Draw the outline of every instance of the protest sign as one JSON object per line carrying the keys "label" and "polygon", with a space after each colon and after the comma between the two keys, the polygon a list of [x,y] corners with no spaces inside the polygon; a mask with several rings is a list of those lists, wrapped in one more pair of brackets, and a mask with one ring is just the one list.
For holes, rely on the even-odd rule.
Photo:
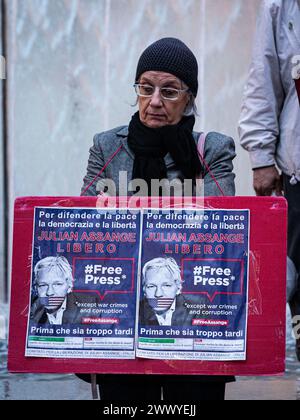
{"label": "protest sign", "polygon": [[[105,215],[114,214],[112,200],[103,201],[99,207],[99,199],[92,197],[24,197],[16,200],[15,209],[8,369],[12,372],[117,373],[240,375],[276,374],[284,372],[285,342],[285,273],[286,251],[286,201],[276,197],[210,197],[201,202],[193,198],[183,206],[175,201],[170,206],[192,210],[195,217],[208,217],[204,224],[211,224],[210,228],[192,230],[191,223],[182,230],[177,226],[175,232],[178,236],[165,241],[162,236],[156,241],[156,235],[166,233],[161,226],[145,225],[149,212],[169,206],[162,198],[140,198],[133,203],[130,198],[113,198],[118,209],[108,224]],[[172,355],[162,354],[170,351],[155,342],[153,359],[135,356],[133,330],[138,331],[136,320],[138,307],[134,302],[134,296],[143,299],[142,271],[147,262],[157,257],[173,258],[178,265],[183,282],[180,293],[189,303],[189,315],[192,325],[186,326],[183,314],[179,318],[184,325],[176,326],[175,330],[200,331],[219,333],[223,337],[196,337],[192,356],[187,361],[172,336]],[[71,268],[73,282],[68,294],[74,293],[79,304],[80,322],[76,317],[66,322],[64,316],[67,310],[67,301],[62,309],[63,313],[52,318],[48,311],[45,325],[31,317],[37,297],[45,305],[58,305],[57,301],[46,300],[36,290],[35,271],[38,262],[50,256],[66,258]],[[129,218],[121,221],[116,219],[129,206],[144,209],[144,214],[137,212],[134,226]],[[105,303],[123,305],[120,313],[109,313]],[[50,336],[33,330],[47,325],[54,329]],[[61,230],[55,227],[56,236],[47,236],[52,229],[51,217],[54,223],[63,222]],[[223,235],[219,244],[217,236],[199,236],[194,244],[190,234]],[[142,348],[136,335],[137,350],[149,352],[148,343],[144,341]],[[73,222],[92,223],[92,227],[77,225],[78,231],[73,231]],[[110,235],[119,233],[126,242],[113,241]],[[114,279],[126,274],[122,288]],[[111,337],[100,336],[101,331],[113,330]],[[143,233],[138,240],[138,234],[131,243],[129,233]],[[65,331],[59,338],[57,329],[70,328],[70,334]],[[54,338],[60,342],[58,346],[49,344]],[[139,231],[138,223],[143,222],[143,229]],[[43,337],[51,337],[46,345]],[[176,360],[176,351],[183,360]],[[74,331],[80,326],[84,333]],[[107,243],[99,233],[106,235]],[[50,214],[49,220],[45,215],[48,210]],[[240,220],[224,220],[232,217]],[[178,221],[172,220],[173,228]],[[98,213],[99,221],[93,219]],[[137,255],[141,256],[140,267]],[[95,308],[100,313],[92,313]],[[157,303],[165,305],[164,300]],[[167,324],[162,330],[170,328]],[[169,215],[176,213],[168,210]]]}

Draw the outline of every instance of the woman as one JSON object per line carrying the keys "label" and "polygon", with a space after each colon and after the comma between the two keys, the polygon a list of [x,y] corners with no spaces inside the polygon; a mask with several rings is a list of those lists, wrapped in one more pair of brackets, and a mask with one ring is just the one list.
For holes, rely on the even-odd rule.
{"label": "woman", "polygon": [[[234,178],[232,161],[235,156],[233,139],[213,131],[206,136],[204,148],[204,161],[199,156],[198,149],[199,134],[193,131],[195,120],[195,100],[198,89],[198,67],[196,58],[189,48],[180,40],[173,38],[163,38],[150,45],[142,54],[138,62],[134,87],[137,94],[138,112],[134,114],[128,127],[124,126],[94,136],[94,144],[90,151],[87,172],[82,190],[82,195],[96,195],[100,193],[109,193],[119,195],[128,195],[137,192],[141,195],[155,195],[162,193],[153,180],[158,183],[162,180],[179,180],[179,184],[183,185],[183,180],[191,180],[194,194],[197,178],[202,177],[204,181],[204,194],[210,196],[221,195],[235,195]],[[161,399],[161,389],[165,400],[195,401],[224,399],[225,383],[234,379],[226,376],[175,376],[167,377],[156,375],[98,375],[101,399],[115,400],[153,401]],[[140,193],[144,187],[148,191]]]}

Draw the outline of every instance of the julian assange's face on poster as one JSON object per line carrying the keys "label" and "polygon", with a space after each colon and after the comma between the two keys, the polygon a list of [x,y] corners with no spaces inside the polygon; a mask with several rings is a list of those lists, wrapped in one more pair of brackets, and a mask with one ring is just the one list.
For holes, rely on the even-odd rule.
{"label": "julian assange's face on poster", "polygon": [[148,271],[147,270],[144,287],[144,292],[147,299],[150,305],[157,312],[163,312],[167,310],[172,304],[175,298],[180,292],[180,288],[176,283],[171,273],[164,267],[156,269],[151,267]]}
{"label": "julian assange's face on poster", "polygon": [[[55,270],[46,271],[48,270],[44,270],[39,273],[39,277],[37,283],[37,289],[39,297],[45,302],[47,302],[47,298],[64,298],[70,290],[67,280],[63,277],[58,275]],[[63,299],[57,299],[57,306],[55,303],[55,299],[52,299],[51,304],[45,303],[45,308],[50,311],[54,311],[58,309],[61,305]]]}

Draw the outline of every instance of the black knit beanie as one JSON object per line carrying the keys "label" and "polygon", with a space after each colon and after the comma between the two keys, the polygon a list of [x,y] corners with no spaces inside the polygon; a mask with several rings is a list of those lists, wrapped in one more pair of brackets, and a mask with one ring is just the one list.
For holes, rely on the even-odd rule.
{"label": "black knit beanie", "polygon": [[146,48],[142,54],[138,62],[135,81],[137,82],[142,74],[147,71],[161,71],[169,73],[177,77],[184,82],[189,88],[194,96],[196,97],[198,89],[198,66],[196,58],[190,49],[181,41],[175,38],[162,38]]}

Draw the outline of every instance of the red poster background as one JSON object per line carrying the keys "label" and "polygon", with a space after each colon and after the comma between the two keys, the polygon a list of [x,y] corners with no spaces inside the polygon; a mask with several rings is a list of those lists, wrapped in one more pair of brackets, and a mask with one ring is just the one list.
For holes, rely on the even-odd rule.
{"label": "red poster background", "polygon": [[266,375],[283,374],[285,366],[286,273],[286,230],[287,206],[284,198],[270,197],[210,197],[203,199],[189,198],[189,206],[222,209],[250,209],[250,243],[247,354],[247,360],[226,362],[218,361],[188,361],[139,359],[133,360],[75,359],[24,357],[30,286],[34,207],[38,206],[73,207],[112,207],[116,206],[123,207],[182,207],[180,198],[170,204],[168,199],[135,198],[135,202],[125,197],[104,199],[100,204],[96,197],[26,197],[17,199],[15,203],[10,320],[8,366],[9,372],[70,373],[142,373],[165,374],[252,375]]}

